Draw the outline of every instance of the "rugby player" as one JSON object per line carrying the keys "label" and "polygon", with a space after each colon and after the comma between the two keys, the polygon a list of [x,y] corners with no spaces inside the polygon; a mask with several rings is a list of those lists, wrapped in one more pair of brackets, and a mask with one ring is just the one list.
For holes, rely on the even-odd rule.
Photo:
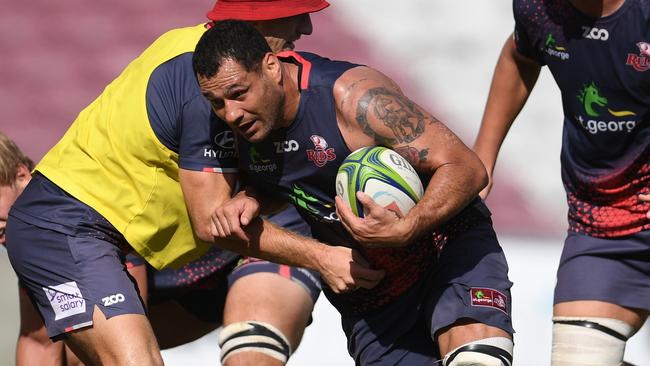
{"label": "rugby player", "polygon": [[[358,365],[431,365],[440,360],[445,366],[472,365],[512,365],[511,299],[506,260],[494,232],[488,209],[477,196],[488,180],[480,160],[445,125],[403,95],[397,84],[375,69],[341,61],[333,61],[311,53],[285,52],[274,55],[260,34],[245,21],[220,22],[202,36],[195,50],[193,64],[203,93],[217,115],[237,132],[241,171],[246,171],[246,186],[234,199],[218,208],[213,217],[217,235],[229,241],[218,242],[244,254],[318,270],[328,286],[324,292],[341,314],[350,354]],[[399,217],[362,194],[358,197],[370,213],[363,219],[354,216],[335,194],[335,178],[340,164],[351,151],[371,145],[385,145],[401,153],[421,175],[427,186],[424,198],[405,216]],[[283,235],[256,215],[277,201],[292,202],[309,223],[316,242],[287,233]],[[321,264],[329,251],[352,247],[356,263],[349,264],[345,276],[330,273]],[[289,143],[297,148],[288,151],[275,148]],[[357,265],[367,261],[375,271]]]}
{"label": "rugby player", "polygon": [[[513,0],[515,29],[504,45],[496,67],[480,130],[474,148],[492,177],[499,149],[512,124],[529,97],[542,67],[547,65],[561,91],[564,119],[561,155],[561,171],[568,204],[568,232],[560,261],[554,297],[553,320],[552,364],[558,366],[597,365],[620,365],[623,359],[626,342],[646,321],[650,307],[650,122],[650,15],[650,2],[642,0],[581,1],[577,0]],[[480,193],[485,199],[493,183],[491,178],[489,186]]]}
{"label": "rugby player", "polygon": [[[126,68],[93,103],[83,110],[62,139],[35,168],[34,175],[13,207],[7,222],[7,248],[10,260],[22,285],[33,300],[47,327],[49,338],[62,339],[85,364],[153,365],[162,363],[156,336],[145,314],[138,288],[126,269],[125,255],[135,252],[156,269],[181,266],[208,251],[212,240],[200,240],[204,232],[193,232],[190,220],[196,229],[209,222],[214,207],[232,194],[237,176],[236,157],[230,130],[211,113],[209,104],[201,97],[191,66],[192,51],[201,34],[216,22],[233,17],[248,21],[263,32],[275,51],[293,48],[293,41],[313,31],[309,14],[329,6],[324,0],[272,0],[260,4],[251,1],[219,0],[207,15],[212,22],[166,32]],[[319,288],[317,275],[304,270],[248,259],[229,276],[231,284],[223,316],[223,337],[236,340],[238,347],[222,342],[222,362],[230,366],[247,362],[269,365],[283,365],[298,344],[311,313]],[[153,276],[153,287],[175,287],[183,296],[206,285],[202,278],[206,271],[233,270],[233,255],[213,250],[189,268],[169,274],[164,282]],[[195,299],[181,302],[181,296],[171,295],[178,304],[196,313],[199,307]],[[220,309],[208,307],[199,311],[207,318],[220,318]],[[178,337],[195,329],[185,322],[185,332],[171,332]],[[222,297],[209,299],[216,304],[225,302]],[[283,222],[296,222],[294,215]],[[172,324],[168,316],[162,320]]]}

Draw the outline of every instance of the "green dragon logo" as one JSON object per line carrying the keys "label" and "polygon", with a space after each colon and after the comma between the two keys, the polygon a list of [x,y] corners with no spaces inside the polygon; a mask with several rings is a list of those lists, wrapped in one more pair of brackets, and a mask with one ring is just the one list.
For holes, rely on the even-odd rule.
{"label": "green dragon logo", "polygon": [[[608,99],[600,94],[600,90],[593,81],[589,84],[584,86],[579,92],[577,96],[578,100],[581,102],[586,114],[592,117],[598,117],[600,114],[594,109],[594,105],[606,108],[608,103]],[[608,111],[611,115],[618,117],[637,115],[631,111],[617,111],[607,108]]]}
{"label": "green dragon logo", "polygon": [[475,293],[475,298],[480,299],[484,298],[485,296],[483,292],[483,291],[480,290]]}

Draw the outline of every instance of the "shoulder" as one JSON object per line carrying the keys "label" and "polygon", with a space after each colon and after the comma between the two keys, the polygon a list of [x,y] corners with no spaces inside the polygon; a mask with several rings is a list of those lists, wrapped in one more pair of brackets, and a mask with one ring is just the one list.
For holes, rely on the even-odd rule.
{"label": "shoulder", "polygon": [[161,62],[154,70],[150,76],[148,83],[148,92],[155,91],[159,93],[168,90],[165,94],[181,94],[183,99],[188,99],[197,96],[201,96],[200,91],[193,72],[192,65],[192,52],[185,52],[165,61]]}
{"label": "shoulder", "polygon": [[542,26],[550,16],[552,18],[560,19],[567,14],[573,12],[573,8],[569,1],[563,0],[513,0],[513,11],[516,21],[525,21]]}
{"label": "shoulder", "polygon": [[205,24],[199,24],[194,26],[172,29],[167,31],[160,36],[154,43],[168,43],[181,44],[186,43],[192,46],[196,46],[196,44],[200,38],[207,29]]}
{"label": "shoulder", "polygon": [[190,76],[194,79],[194,75],[192,67],[192,60],[193,52],[184,52],[176,55],[170,58],[165,60],[161,60],[158,65],[155,69],[155,72],[166,74],[171,74],[177,76]]}
{"label": "shoulder", "polygon": [[[356,146],[360,147],[364,144],[376,144],[374,140],[364,141],[374,136],[361,131],[368,128],[368,112],[389,105],[394,105],[394,101],[401,101],[405,98],[397,84],[391,79],[379,71],[365,66],[359,66],[345,72],[336,82],[333,89],[335,107],[339,120],[339,128],[352,148]],[[360,144],[351,143],[352,140]],[[350,141],[350,136],[354,136]]]}
{"label": "shoulder", "polygon": [[300,66],[300,71],[299,78],[301,89],[314,88],[331,88],[336,81],[346,71],[359,65],[351,62],[334,60],[312,53],[304,52],[287,51],[277,54],[278,58],[284,62],[290,63]]}
{"label": "shoulder", "polygon": [[527,16],[536,12],[541,7],[541,3],[534,2],[533,0],[513,0],[513,11],[515,18],[519,18],[523,16]]}
{"label": "shoulder", "polygon": [[333,90],[335,99],[338,106],[339,102],[343,103],[348,99],[357,100],[377,89],[386,89],[395,92],[401,93],[399,86],[389,77],[378,70],[365,66],[358,66],[345,71],[336,81]]}
{"label": "shoulder", "polygon": [[563,3],[568,3],[568,0],[513,0],[513,9],[515,12],[515,14],[537,14],[550,8],[555,8],[563,6]]}

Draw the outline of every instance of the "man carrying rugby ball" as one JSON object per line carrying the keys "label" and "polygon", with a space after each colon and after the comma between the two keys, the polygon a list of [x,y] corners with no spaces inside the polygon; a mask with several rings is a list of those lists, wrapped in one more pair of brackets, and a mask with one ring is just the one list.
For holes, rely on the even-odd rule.
{"label": "man carrying rugby ball", "polygon": [[[226,248],[257,257],[318,270],[330,288],[323,292],[341,313],[351,355],[359,365],[430,365],[443,358],[443,365],[511,365],[512,355],[511,299],[506,260],[492,228],[489,212],[476,194],[487,184],[487,174],[479,159],[445,125],[403,95],[397,84],[376,70],[343,61],[332,61],[314,54],[290,51],[274,55],[256,30],[243,22],[229,21],[219,23],[203,35],[194,53],[193,64],[203,94],[218,116],[237,132],[241,171],[247,171],[247,186],[233,199],[214,213],[215,236],[223,238]],[[360,147],[382,145],[401,153],[425,179],[425,196],[402,218],[359,193],[358,198],[368,211],[364,218],[356,217],[338,197],[334,203],[336,172],[347,155]],[[309,223],[314,237],[330,246],[285,232],[260,219],[258,215],[277,205],[276,201],[292,202]],[[340,261],[342,251],[352,254],[353,261]],[[379,271],[362,267],[366,261]]]}

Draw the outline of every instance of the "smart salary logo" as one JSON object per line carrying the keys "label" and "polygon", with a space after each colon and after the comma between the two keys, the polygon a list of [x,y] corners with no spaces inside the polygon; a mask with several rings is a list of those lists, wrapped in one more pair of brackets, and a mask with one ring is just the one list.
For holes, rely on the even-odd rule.
{"label": "smart salary logo", "polygon": [[639,42],[635,45],[639,48],[639,54],[629,53],[627,56],[626,65],[631,66],[637,71],[642,72],[647,71],[650,67],[650,44],[646,42]]}
{"label": "smart salary logo", "polygon": [[[590,133],[595,134],[602,132],[630,132],[635,128],[637,121],[633,119],[624,119],[622,118],[637,115],[633,111],[625,110],[615,110],[608,108],[608,99],[602,95],[600,90],[594,82],[585,85],[578,93],[577,98],[585,112],[586,116],[580,115],[575,117],[582,127]],[[600,115],[606,111],[610,115],[607,117]]]}
{"label": "smart salary logo", "polygon": [[75,281],[72,281],[55,286],[43,287],[43,289],[55,313],[55,320],[57,320],[71,316],[76,314],[80,314],[86,312],[86,303]]}

